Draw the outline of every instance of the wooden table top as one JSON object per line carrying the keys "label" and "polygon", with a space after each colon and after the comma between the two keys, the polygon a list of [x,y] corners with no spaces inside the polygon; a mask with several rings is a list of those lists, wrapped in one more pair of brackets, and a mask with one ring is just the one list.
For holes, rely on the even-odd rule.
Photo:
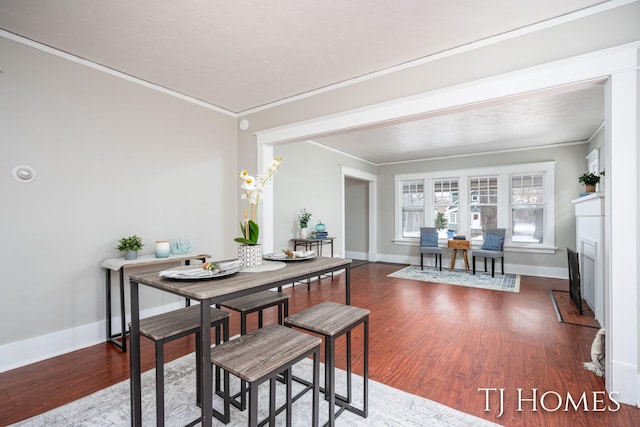
{"label": "wooden table top", "polygon": [[178,295],[196,300],[203,300],[213,298],[217,301],[222,301],[246,295],[258,291],[288,284],[321,274],[350,267],[351,259],[324,257],[317,257],[304,261],[290,262],[283,268],[277,270],[252,273],[242,272],[217,279],[195,280],[178,280],[159,277],[158,271],[131,275],[130,281],[145,285]]}
{"label": "wooden table top", "polygon": [[455,239],[452,239],[448,240],[448,247],[454,249],[461,249],[466,250],[470,249],[470,241],[468,240]]}

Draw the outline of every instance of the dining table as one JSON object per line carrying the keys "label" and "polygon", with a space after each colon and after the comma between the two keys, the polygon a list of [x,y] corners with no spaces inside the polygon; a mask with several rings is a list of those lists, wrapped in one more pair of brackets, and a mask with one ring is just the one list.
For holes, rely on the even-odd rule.
{"label": "dining table", "polygon": [[[211,315],[210,306],[227,300],[269,289],[277,288],[324,274],[345,270],[345,303],[350,305],[350,279],[351,259],[318,256],[313,258],[292,262],[285,262],[282,268],[254,272],[241,270],[236,273],[216,278],[192,280],[178,280],[160,276],[158,271],[130,275],[131,332],[130,337],[130,389],[132,426],[142,426],[141,363],[139,323],[140,319],[140,284],[199,302],[200,306],[200,349],[211,348],[211,336],[210,331]],[[202,402],[212,402],[213,397],[212,382],[212,368],[209,351],[201,351],[197,362],[202,377],[200,382]],[[212,405],[202,404],[200,424],[206,427],[211,426],[213,416]]]}

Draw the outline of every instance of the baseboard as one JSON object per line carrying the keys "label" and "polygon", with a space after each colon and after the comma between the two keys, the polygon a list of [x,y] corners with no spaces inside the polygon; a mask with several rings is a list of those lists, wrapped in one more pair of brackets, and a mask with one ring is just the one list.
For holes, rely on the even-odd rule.
{"label": "baseboard", "polygon": [[345,257],[347,258],[361,260],[368,260],[368,253],[366,252],[346,251],[345,252]]}
{"label": "baseboard", "polygon": [[619,362],[614,360],[611,362],[610,373],[608,370],[606,377],[606,387],[608,393],[617,393],[613,395],[616,401],[626,404],[637,406],[640,404],[640,377],[637,372],[636,366],[628,363]]}
{"label": "baseboard", "polygon": [[[54,357],[90,346],[105,342],[106,320],[96,322],[56,332],[49,334],[7,344],[0,346],[0,373]],[[181,301],[159,307],[143,310],[141,316],[146,317],[183,307],[185,303]],[[114,333],[119,332],[120,316],[113,318]]]}
{"label": "baseboard", "polygon": [[[568,279],[568,268],[541,266],[511,264],[507,262],[505,265],[505,272],[515,274],[525,275],[538,277],[542,277],[564,279]],[[378,254],[378,261],[401,264],[405,264],[420,265],[420,256],[393,255],[387,254]],[[427,254],[424,258],[425,265],[434,265],[433,256]],[[464,260],[457,257],[455,267],[457,269],[464,269]],[[448,268],[450,265],[450,259],[442,257],[443,268]],[[469,259],[470,268],[473,260]],[[477,262],[475,267],[478,268]],[[498,269],[502,268],[497,266]]]}

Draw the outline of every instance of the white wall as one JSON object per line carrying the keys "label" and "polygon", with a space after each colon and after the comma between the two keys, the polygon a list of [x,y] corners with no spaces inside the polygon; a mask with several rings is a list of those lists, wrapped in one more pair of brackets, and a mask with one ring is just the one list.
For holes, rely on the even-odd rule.
{"label": "white wall", "polygon": [[[154,241],[161,239],[189,238],[195,247],[219,259],[234,256],[233,227],[237,219],[235,199],[239,197],[236,170],[236,119],[15,42],[0,38],[0,55],[3,71],[0,75],[0,234],[2,241],[0,256],[0,325],[0,370],[34,360],[32,342],[37,337],[48,336],[37,349],[48,356],[105,340],[105,276],[99,265],[104,259],[119,256],[114,248],[120,237],[137,234],[144,238],[144,253],[153,253]],[[175,297],[153,291],[142,293],[143,309],[178,302]],[[35,181],[27,184],[17,182],[10,176],[13,167],[24,164],[33,167],[37,174]]]}

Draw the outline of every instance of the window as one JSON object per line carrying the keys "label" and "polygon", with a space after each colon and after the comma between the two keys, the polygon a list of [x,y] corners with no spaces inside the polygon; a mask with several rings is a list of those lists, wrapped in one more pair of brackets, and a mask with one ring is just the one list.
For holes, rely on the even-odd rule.
{"label": "window", "polygon": [[470,239],[482,239],[485,230],[489,228],[497,228],[498,200],[498,180],[497,176],[491,176],[487,177],[474,177],[469,179],[469,220]]}
{"label": "window", "polygon": [[544,241],[544,181],[542,174],[525,174],[527,175],[514,174],[511,178],[511,216],[512,238],[512,242],[541,243]]}
{"label": "window", "polygon": [[424,226],[424,181],[408,181],[402,183],[402,237],[419,237],[420,233],[420,227]]}
{"label": "window", "polygon": [[[458,198],[458,179],[439,179],[433,181],[433,210],[434,224],[436,228],[456,231],[459,229]],[[443,237],[447,234],[444,232]]]}
{"label": "window", "polygon": [[[432,172],[419,172],[394,175],[396,192],[394,242],[400,245],[417,245],[420,227],[437,226],[446,221],[446,227],[472,240],[472,247],[476,248],[482,244],[483,232],[490,228],[506,228],[505,248],[510,251],[515,251],[551,254],[555,252],[555,161],[545,162]],[[436,219],[438,212],[443,218]],[[445,232],[440,238],[446,239]]]}

